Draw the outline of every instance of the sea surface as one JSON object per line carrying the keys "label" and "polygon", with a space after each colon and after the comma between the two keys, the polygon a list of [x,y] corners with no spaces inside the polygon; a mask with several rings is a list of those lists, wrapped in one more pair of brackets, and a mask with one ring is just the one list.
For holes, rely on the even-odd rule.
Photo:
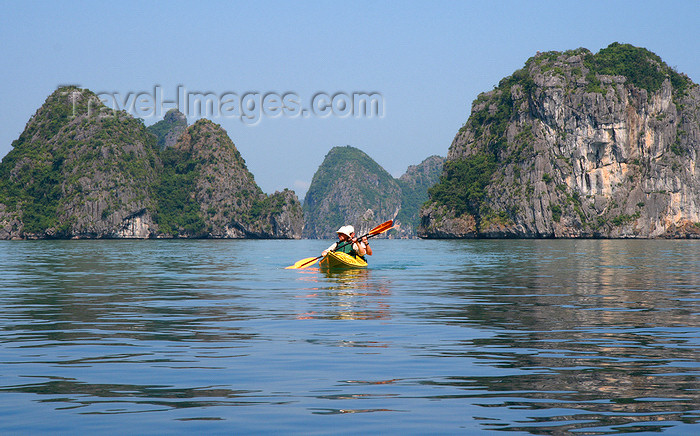
{"label": "sea surface", "polygon": [[700,240],[490,240],[444,241],[374,239],[369,269],[339,272],[283,269],[300,259],[319,254],[331,241],[174,240],[118,241],[0,241],[0,434],[504,434],[573,435],[637,434],[700,435]]}

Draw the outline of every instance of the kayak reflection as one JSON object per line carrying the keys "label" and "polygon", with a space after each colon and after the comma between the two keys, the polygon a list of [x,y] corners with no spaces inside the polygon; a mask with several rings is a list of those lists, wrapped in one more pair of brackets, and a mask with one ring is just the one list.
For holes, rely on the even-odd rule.
{"label": "kayak reflection", "polygon": [[304,301],[309,303],[308,310],[297,315],[298,319],[337,319],[354,320],[387,319],[391,318],[390,306],[387,300],[390,296],[389,288],[386,282],[372,277],[371,271],[367,269],[321,269],[316,271],[320,273],[311,280],[315,285],[306,289],[311,292],[305,296]]}
{"label": "kayak reflection", "polygon": [[323,268],[320,270],[324,277],[334,280],[337,286],[332,286],[331,289],[338,288],[349,288],[355,286],[359,288],[367,288],[369,284],[370,273],[370,269],[352,268],[345,269],[337,268],[333,268],[329,269]]}

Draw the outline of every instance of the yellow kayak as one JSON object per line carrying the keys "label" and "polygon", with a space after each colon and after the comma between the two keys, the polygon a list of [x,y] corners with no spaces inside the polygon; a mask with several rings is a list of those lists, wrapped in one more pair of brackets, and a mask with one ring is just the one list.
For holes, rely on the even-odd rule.
{"label": "yellow kayak", "polygon": [[367,262],[366,262],[360,258],[356,258],[348,254],[341,252],[329,252],[325,257],[321,259],[320,266],[324,268],[362,268],[367,267]]}

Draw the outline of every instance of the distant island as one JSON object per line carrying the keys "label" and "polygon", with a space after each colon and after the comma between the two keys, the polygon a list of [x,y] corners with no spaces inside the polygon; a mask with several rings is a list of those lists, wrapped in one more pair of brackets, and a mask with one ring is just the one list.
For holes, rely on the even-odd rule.
{"label": "distant island", "polygon": [[420,208],[428,199],[428,189],[437,182],[441,173],[444,158],[437,156],[431,156],[419,164],[410,166],[404,175],[396,179],[364,152],[352,146],[332,148],[314,175],[303,204],[304,218],[303,236],[307,238],[334,238],[336,229],[345,223],[353,224],[360,233],[368,231],[378,223],[391,219],[395,219],[395,229],[389,234],[393,237],[416,237]]}
{"label": "distant island", "polygon": [[479,95],[465,124],[458,131],[445,157],[430,156],[395,179],[362,150],[350,146],[332,147],[314,175],[303,205],[291,189],[265,195],[246,166],[245,161],[223,127],[203,118],[189,126],[185,115],[173,109],[151,127],[126,113],[106,108],[92,91],[75,87],[59,87],[39,108],[0,165],[0,239],[97,238],[330,238],[341,224],[353,224],[360,232],[390,218],[398,224],[389,237],[456,238],[700,238],[700,87],[646,49],[615,42],[595,54],[583,48],[561,52],[538,53],[494,89]]}
{"label": "distant island", "polygon": [[162,122],[146,128],[142,121],[125,113],[105,108],[93,92],[73,87],[62,87],[53,93],[31,119],[0,165],[0,239],[83,238],[300,238],[303,223],[301,205],[294,192],[287,190],[269,195],[263,193],[246,167],[245,162],[225,131],[218,124],[202,119],[188,127],[183,114],[169,112]]}
{"label": "distant island", "polygon": [[[394,236],[415,237],[420,206],[428,199],[427,189],[438,180],[444,158],[432,157],[422,164],[412,167],[397,181],[364,153],[351,147],[333,148],[329,157],[344,149],[343,165],[331,169],[332,177],[325,177],[330,161],[325,162],[315,176],[307,199],[305,220],[301,204],[293,191],[287,189],[270,195],[263,193],[246,167],[245,161],[223,128],[203,118],[188,127],[185,115],[176,110],[169,111],[162,120],[149,127],[127,113],[106,108],[92,91],[75,87],[63,87],[56,90],[37,111],[0,165],[0,239],[179,238],[281,238],[285,239],[335,237],[335,229],[346,223],[373,227],[379,220],[398,218]],[[338,196],[338,182],[345,187],[343,196]],[[347,183],[353,176],[356,183]]]}

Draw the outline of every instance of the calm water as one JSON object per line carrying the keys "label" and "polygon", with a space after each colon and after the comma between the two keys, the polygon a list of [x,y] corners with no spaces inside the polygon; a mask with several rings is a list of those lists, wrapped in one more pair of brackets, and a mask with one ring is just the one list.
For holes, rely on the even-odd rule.
{"label": "calm water", "polygon": [[140,433],[278,433],[291,434],[436,433],[605,434],[628,433],[700,434],[700,241],[421,241],[377,240],[370,270],[341,273],[282,269],[298,259],[315,255],[330,244],[326,241],[36,241],[0,243],[0,433]]}

